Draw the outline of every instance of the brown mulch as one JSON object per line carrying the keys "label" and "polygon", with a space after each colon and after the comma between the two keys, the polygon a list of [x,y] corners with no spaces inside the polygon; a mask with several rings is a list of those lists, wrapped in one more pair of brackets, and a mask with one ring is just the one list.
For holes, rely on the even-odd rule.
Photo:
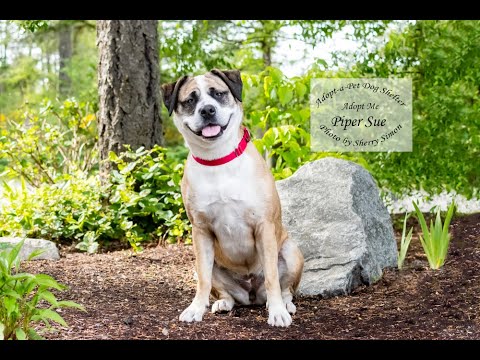
{"label": "brown mulch", "polygon": [[270,327],[267,323],[267,310],[263,307],[237,307],[230,313],[213,315],[207,312],[203,322],[191,324],[178,322],[179,313],[190,303],[194,295],[193,266],[194,259],[191,247],[181,245],[151,248],[137,255],[125,250],[89,256],[78,253],[64,253],[58,262],[35,261],[25,265],[27,271],[48,273],[71,289],[59,295],[62,299],[74,300],[88,309],[86,313],[64,308],[61,313],[71,327],[45,336],[50,339],[480,339],[480,213],[453,220],[451,227],[453,237],[445,267],[436,271],[430,270],[418,240],[414,238],[403,270],[387,269],[382,279],[372,286],[359,288],[350,295],[327,299],[315,298],[296,298],[297,311],[292,325],[287,329]]}

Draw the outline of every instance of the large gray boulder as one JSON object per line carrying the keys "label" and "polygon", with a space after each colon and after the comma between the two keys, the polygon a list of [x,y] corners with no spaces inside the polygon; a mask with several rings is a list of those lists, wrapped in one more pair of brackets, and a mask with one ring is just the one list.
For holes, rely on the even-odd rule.
{"label": "large gray boulder", "polygon": [[390,216],[379,196],[379,191],[370,173],[356,163],[329,157],[303,165],[292,177],[276,182],[282,206],[283,222],[287,229],[291,238],[298,244],[302,251],[305,259],[304,271],[298,292],[302,295],[320,295],[325,297],[349,293],[356,287],[362,284],[370,285],[380,278],[385,267],[394,267],[397,263],[397,250]]}
{"label": "large gray boulder", "polygon": [[[20,256],[21,260],[26,260],[33,251],[38,250],[42,250],[44,251],[39,255],[32,259],[37,260],[43,259],[50,260],[56,260],[60,259],[60,257],[58,249],[54,243],[50,241],[42,239],[38,239],[26,238],[23,246],[20,252]],[[0,243],[8,243],[13,246],[19,243],[23,238],[17,237],[0,237]]]}

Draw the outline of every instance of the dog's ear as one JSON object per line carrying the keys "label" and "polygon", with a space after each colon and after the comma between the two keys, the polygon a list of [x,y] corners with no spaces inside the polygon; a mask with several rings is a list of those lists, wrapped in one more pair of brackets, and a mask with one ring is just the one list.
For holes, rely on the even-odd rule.
{"label": "dog's ear", "polygon": [[163,101],[165,105],[168,110],[170,116],[171,116],[176,107],[178,99],[178,94],[181,87],[184,84],[188,77],[184,76],[177,81],[172,83],[164,84],[161,87],[162,91]]}
{"label": "dog's ear", "polygon": [[211,73],[221,78],[226,84],[235,98],[241,102],[242,102],[242,92],[243,84],[241,79],[240,70],[229,70],[223,71],[216,69],[212,69]]}

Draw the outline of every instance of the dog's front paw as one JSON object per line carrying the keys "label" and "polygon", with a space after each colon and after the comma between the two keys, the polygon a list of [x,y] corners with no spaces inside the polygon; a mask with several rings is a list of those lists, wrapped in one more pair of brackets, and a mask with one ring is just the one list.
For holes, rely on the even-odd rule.
{"label": "dog's front paw", "polygon": [[203,316],[206,311],[208,307],[208,304],[203,304],[192,302],[190,306],[189,306],[183,311],[179,317],[180,322],[181,321],[188,322],[198,321],[202,321]]}
{"label": "dog's front paw", "polygon": [[269,313],[268,324],[272,326],[288,327],[292,322],[291,316],[290,315],[286,308],[283,304],[281,305],[273,306],[269,307]]}

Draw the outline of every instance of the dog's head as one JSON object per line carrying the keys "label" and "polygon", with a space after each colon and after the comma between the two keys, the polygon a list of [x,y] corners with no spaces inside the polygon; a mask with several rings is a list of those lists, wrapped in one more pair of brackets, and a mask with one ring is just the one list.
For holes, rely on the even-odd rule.
{"label": "dog's head", "polygon": [[174,123],[188,142],[201,143],[215,142],[237,133],[243,117],[242,102],[242,82],[239,70],[222,71],[215,69],[205,74],[193,77],[184,76],[175,82],[162,85],[163,101],[170,114],[174,113]]}

